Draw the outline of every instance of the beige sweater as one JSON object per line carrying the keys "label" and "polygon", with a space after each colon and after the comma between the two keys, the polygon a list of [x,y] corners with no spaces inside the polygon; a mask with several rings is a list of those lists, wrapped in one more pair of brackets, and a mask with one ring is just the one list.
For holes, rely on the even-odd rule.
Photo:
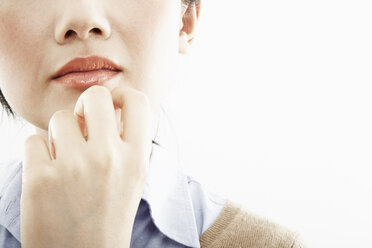
{"label": "beige sweater", "polygon": [[305,246],[297,233],[290,230],[275,223],[269,221],[264,218],[250,212],[239,204],[228,200],[226,205],[216,220],[200,237],[201,248],[305,248]]}

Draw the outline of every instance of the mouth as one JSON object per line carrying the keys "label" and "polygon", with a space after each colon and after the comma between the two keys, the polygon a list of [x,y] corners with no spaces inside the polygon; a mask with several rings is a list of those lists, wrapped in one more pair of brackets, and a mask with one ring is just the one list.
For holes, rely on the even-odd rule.
{"label": "mouth", "polygon": [[120,67],[110,60],[102,57],[94,56],[86,58],[77,58],[69,62],[64,66],[56,73],[51,78],[54,82],[63,84],[68,87],[79,89],[84,89],[88,88],[93,85],[102,85],[106,82],[119,74],[122,70]]}

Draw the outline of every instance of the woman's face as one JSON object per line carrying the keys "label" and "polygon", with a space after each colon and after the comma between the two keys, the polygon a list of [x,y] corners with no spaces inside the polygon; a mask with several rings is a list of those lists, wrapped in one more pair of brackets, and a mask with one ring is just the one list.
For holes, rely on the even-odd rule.
{"label": "woman's face", "polygon": [[[132,87],[146,93],[154,106],[158,105],[166,94],[169,85],[174,79],[180,53],[185,53],[187,45],[191,40],[195,13],[185,15],[185,10],[180,0],[27,0],[0,0],[0,55],[0,87],[8,103],[17,114],[36,127],[47,130],[49,121],[54,112],[63,109],[73,110],[77,99],[84,90],[73,89],[51,81],[51,76],[69,61],[77,57],[86,57],[95,55],[111,59],[123,68],[122,72],[104,85],[111,90],[120,85]],[[96,33],[97,27],[101,31]],[[185,16],[189,18],[186,22]]]}

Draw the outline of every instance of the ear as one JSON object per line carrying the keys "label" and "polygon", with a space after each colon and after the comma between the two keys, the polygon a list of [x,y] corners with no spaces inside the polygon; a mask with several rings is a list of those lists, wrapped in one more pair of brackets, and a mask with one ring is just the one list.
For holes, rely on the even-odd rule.
{"label": "ear", "polygon": [[180,24],[179,41],[179,53],[186,54],[195,36],[197,24],[198,22],[200,10],[200,4],[201,0],[197,0],[196,2],[183,6],[181,12]]}

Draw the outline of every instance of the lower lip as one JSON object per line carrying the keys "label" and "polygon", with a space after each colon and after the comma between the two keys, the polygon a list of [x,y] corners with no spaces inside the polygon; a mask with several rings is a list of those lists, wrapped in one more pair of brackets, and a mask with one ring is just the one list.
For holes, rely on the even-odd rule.
{"label": "lower lip", "polygon": [[86,89],[94,85],[102,85],[107,81],[111,79],[121,72],[119,71],[106,70],[102,69],[102,70],[87,71],[81,72],[77,72],[69,73],[61,77],[59,77],[52,80],[56,82],[60,83],[68,87],[74,88],[77,89]]}

